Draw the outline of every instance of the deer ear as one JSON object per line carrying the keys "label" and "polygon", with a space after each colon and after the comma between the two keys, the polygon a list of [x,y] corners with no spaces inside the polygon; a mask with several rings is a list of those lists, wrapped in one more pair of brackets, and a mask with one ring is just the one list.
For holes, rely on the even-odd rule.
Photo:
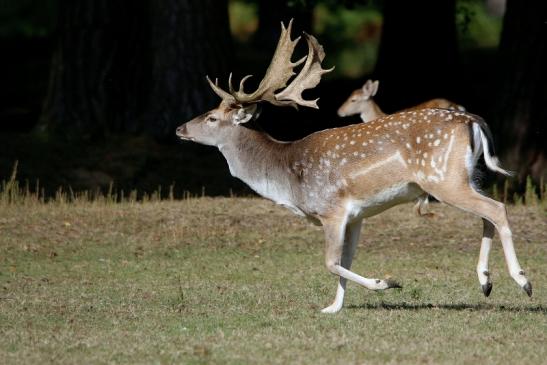
{"label": "deer ear", "polygon": [[373,94],[372,95],[373,89],[373,83],[371,80],[367,80],[365,84],[362,87],[363,96],[365,100],[368,100]]}
{"label": "deer ear", "polygon": [[371,96],[375,96],[378,90],[379,84],[379,80],[375,80],[377,81],[372,82],[372,88],[371,86],[372,93],[371,91]]}
{"label": "deer ear", "polygon": [[372,83],[371,80],[367,80],[363,86],[362,87],[362,91],[366,94],[368,94]]}
{"label": "deer ear", "polygon": [[253,117],[254,116],[256,111],[257,111],[257,107],[255,103],[245,107],[241,107],[236,110],[232,115],[231,119],[233,124],[237,125],[249,122]]}

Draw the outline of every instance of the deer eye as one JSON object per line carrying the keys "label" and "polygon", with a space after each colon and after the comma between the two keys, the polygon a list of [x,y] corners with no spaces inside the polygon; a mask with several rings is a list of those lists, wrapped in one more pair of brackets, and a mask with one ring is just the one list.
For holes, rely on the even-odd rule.
{"label": "deer eye", "polygon": [[351,102],[356,102],[357,100],[358,99],[355,98],[351,99]]}
{"label": "deer eye", "polygon": [[218,118],[217,118],[213,116],[209,116],[206,121],[209,122],[210,122],[214,123],[218,121]]}

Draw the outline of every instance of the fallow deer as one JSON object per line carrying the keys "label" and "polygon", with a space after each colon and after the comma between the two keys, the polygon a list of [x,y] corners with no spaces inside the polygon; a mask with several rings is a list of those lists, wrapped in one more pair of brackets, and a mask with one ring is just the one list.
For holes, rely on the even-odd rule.
{"label": "fallow deer", "polygon": [[[510,275],[531,296],[532,288],[517,260],[504,205],[483,195],[474,188],[472,179],[476,161],[483,152],[486,165],[492,170],[506,174],[490,151],[491,136],[488,127],[480,117],[467,113],[437,109],[430,109],[398,113],[365,123],[320,131],[294,142],[279,142],[263,132],[248,128],[244,125],[257,117],[257,106],[261,101],[280,106],[301,106],[317,108],[317,100],[306,100],[301,96],[304,90],[314,88],[320,81],[322,75],[330,71],[322,68],[321,63],[325,55],[322,47],[313,36],[303,33],[308,45],[308,55],[296,62],[291,62],[291,56],[299,38],[290,40],[290,22],[286,29],[282,23],[281,36],[269,67],[257,90],[249,94],[244,91],[243,83],[249,76],[242,79],[238,90],[233,89],[230,74],[229,91],[224,90],[206,77],[212,89],[222,100],[219,106],[177,128],[177,135],[182,139],[218,147],[226,159],[232,175],[244,181],[259,194],[323,226],[326,239],[325,252],[327,269],[339,277],[336,295],[333,303],[321,311],[332,314],[342,308],[347,279],[353,281],[369,289],[382,290],[399,286],[394,280],[367,278],[350,271],[352,260],[359,238],[363,218],[370,217],[398,204],[407,202],[426,192],[441,201],[472,213],[483,218],[483,235],[477,271],[483,292],[488,296],[491,286],[488,270],[488,256],[495,227],[499,231]],[[303,67],[290,83],[294,68],[304,63]]]}
{"label": "fallow deer", "polygon": [[[388,115],[382,111],[382,110],[374,100],[373,98],[376,94],[378,90],[379,84],[378,80],[375,81],[367,80],[361,88],[353,91],[351,94],[339,108],[337,113],[341,117],[345,117],[359,114],[363,122],[367,122]],[[402,110],[403,111],[409,111],[432,108],[441,108],[461,111],[465,111],[464,107],[446,99],[440,98],[435,98],[409,108]]]}

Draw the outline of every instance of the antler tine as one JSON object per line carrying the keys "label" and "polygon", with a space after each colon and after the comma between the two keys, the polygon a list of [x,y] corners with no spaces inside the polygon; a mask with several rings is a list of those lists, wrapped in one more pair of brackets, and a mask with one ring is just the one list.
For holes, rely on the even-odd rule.
{"label": "antler tine", "polygon": [[216,77],[215,82],[215,83],[212,82],[208,75],[207,74],[206,78],[210,86],[217,95],[225,102],[232,104],[232,103],[236,103],[236,100],[233,95],[225,91],[221,88],[218,85],[218,80]]}
{"label": "antler tine", "polygon": [[248,79],[252,77],[254,75],[247,75],[240,80],[239,86],[239,90],[237,91],[234,90],[231,80],[232,74],[230,74],[229,82],[230,92],[233,95],[237,93],[244,93],[244,82]]}
{"label": "antler tine", "polygon": [[228,80],[229,89],[229,93],[233,95],[235,91],[232,84],[232,78],[233,74],[234,73],[230,72]]}
{"label": "antler tine", "polygon": [[304,100],[301,95],[304,90],[313,88],[319,84],[322,75],[331,71],[335,68],[326,69],[322,69],[321,64],[325,56],[324,48],[318,42],[316,38],[304,32],[309,49],[306,58],[306,62],[302,69],[299,73],[284,90],[274,95],[279,104],[284,105],[289,105],[295,107],[298,105],[315,108],[318,108],[317,103],[318,99],[312,100]]}
{"label": "antler tine", "polygon": [[245,77],[240,83],[240,89],[232,93],[236,100],[241,103],[249,103],[262,101],[266,101],[276,105],[279,105],[274,95],[275,91],[285,87],[288,80],[294,75],[293,68],[304,62],[304,58],[294,63],[290,60],[294,50],[301,37],[291,40],[292,18],[287,27],[281,22],[281,34],[275,51],[270,64],[256,91],[250,94],[246,94],[243,89],[243,82],[249,78]]}

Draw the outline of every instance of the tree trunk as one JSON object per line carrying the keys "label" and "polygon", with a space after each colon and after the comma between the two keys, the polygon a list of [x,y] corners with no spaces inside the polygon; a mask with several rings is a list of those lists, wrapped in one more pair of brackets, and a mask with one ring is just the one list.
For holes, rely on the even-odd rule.
{"label": "tree trunk", "polygon": [[102,135],[105,131],[107,105],[110,98],[109,89],[106,84],[111,82],[112,74],[112,66],[115,53],[116,43],[111,31],[113,24],[113,10],[110,0],[88,0],[80,1],[60,0],[58,7],[58,38],[57,47],[53,57],[51,69],[49,90],[45,103],[42,119],[48,129],[60,132],[66,135]]}
{"label": "tree trunk", "polygon": [[430,98],[439,97],[452,98],[456,95],[459,66],[457,44],[457,35],[455,23],[455,0],[423,0],[419,1],[384,1],[383,6],[384,20],[381,41],[375,75],[380,81],[379,101],[386,111],[391,112],[420,103]]}
{"label": "tree trunk", "polygon": [[501,62],[499,76],[501,81],[497,91],[496,103],[494,108],[496,135],[500,135],[501,157],[505,166],[518,172],[519,183],[523,183],[527,175],[531,175],[537,182],[546,176],[547,166],[545,124],[547,120],[547,24],[547,1],[532,1],[508,0],[504,22],[500,50]]}
{"label": "tree trunk", "polygon": [[110,133],[147,133],[162,139],[173,138],[176,126],[212,105],[215,99],[203,77],[207,74],[224,76],[227,72],[230,49],[230,36],[228,24],[227,0],[177,0],[155,1],[151,0],[123,1],[91,0],[59,0],[58,35],[57,49],[52,61],[49,90],[43,110],[41,127],[67,136],[90,137],[102,137]]}
{"label": "tree trunk", "polygon": [[205,79],[205,75],[218,78],[225,82],[229,72],[231,47],[227,0],[165,0],[151,2],[151,28],[152,80],[146,125],[149,132],[159,138],[174,137],[174,129],[185,121],[210,109],[219,102],[218,97],[212,92]]}

